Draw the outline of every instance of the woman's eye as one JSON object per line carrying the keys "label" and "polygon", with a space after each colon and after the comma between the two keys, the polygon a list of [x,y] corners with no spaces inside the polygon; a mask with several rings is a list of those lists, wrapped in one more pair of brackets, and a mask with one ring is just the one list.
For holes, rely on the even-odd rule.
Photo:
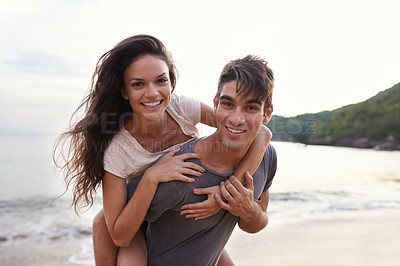
{"label": "woman's eye", "polygon": [[168,81],[169,80],[165,78],[161,78],[157,80],[157,83],[167,83]]}
{"label": "woman's eye", "polygon": [[137,83],[132,83],[132,85],[130,86],[135,87],[139,87],[143,86],[143,83],[141,82],[135,82]]}

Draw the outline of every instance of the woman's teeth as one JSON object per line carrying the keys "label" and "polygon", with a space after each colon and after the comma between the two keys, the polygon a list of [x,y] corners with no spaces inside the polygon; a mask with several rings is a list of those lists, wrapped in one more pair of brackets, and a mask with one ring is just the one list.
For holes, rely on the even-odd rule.
{"label": "woman's teeth", "polygon": [[161,103],[161,99],[160,101],[148,103],[142,103],[144,106],[149,107],[154,107],[160,104]]}

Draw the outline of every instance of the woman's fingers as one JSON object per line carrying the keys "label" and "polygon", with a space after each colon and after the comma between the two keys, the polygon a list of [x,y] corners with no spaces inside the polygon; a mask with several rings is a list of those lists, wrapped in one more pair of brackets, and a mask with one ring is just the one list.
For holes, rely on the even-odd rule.
{"label": "woman's fingers", "polygon": [[190,215],[201,214],[206,212],[206,209],[186,209],[188,210],[183,210],[179,213],[182,215]]}
{"label": "woman's fingers", "polygon": [[207,202],[203,201],[201,202],[194,203],[188,204],[186,204],[181,207],[182,210],[194,210],[203,209],[203,208],[206,203]]}
{"label": "woman's fingers", "polygon": [[204,172],[205,170],[204,168],[197,164],[189,162],[184,162],[183,165],[183,167],[188,168],[190,168],[196,170],[200,172]]}
{"label": "woman's fingers", "polygon": [[228,202],[233,200],[233,197],[232,196],[227,189],[225,184],[226,180],[225,182],[221,182],[220,185],[220,189],[222,197],[225,198]]}
{"label": "woman's fingers", "polygon": [[177,176],[175,180],[181,181],[189,183],[192,183],[196,181],[196,179],[195,178],[191,178],[183,175],[181,174]]}
{"label": "woman's fingers", "polygon": [[210,212],[209,210],[205,209],[197,209],[195,210],[185,210],[181,211],[180,215],[185,215],[185,218],[189,219],[190,218],[195,218],[195,220],[198,220],[207,218],[215,214],[217,212]]}
{"label": "woman's fingers", "polygon": [[186,153],[184,154],[183,154],[175,156],[175,157],[180,159],[182,160],[186,160],[191,158],[195,158],[200,159],[201,157],[201,155],[196,153]]}
{"label": "woman's fingers", "polygon": [[[225,196],[223,197],[229,201],[232,201],[232,199],[236,199],[240,197],[241,197],[241,195],[240,193],[231,181],[229,179],[224,182],[225,191],[226,192],[221,195]],[[229,197],[225,197],[226,193],[230,194],[229,195]]]}
{"label": "woman's fingers", "polygon": [[196,176],[198,177],[202,175],[202,172],[197,171],[189,168],[182,168],[180,172],[181,172],[181,174]]}
{"label": "woman's fingers", "polygon": [[178,153],[180,150],[180,148],[177,148],[167,153],[166,155],[171,156],[171,157]]}
{"label": "woman's fingers", "polygon": [[213,215],[214,214],[197,214],[195,215],[187,215],[186,218],[194,218],[195,220],[199,220],[207,218]]}
{"label": "woman's fingers", "polygon": [[229,204],[224,202],[221,197],[217,192],[215,195],[215,199],[217,203],[218,203],[220,207],[229,211]]}

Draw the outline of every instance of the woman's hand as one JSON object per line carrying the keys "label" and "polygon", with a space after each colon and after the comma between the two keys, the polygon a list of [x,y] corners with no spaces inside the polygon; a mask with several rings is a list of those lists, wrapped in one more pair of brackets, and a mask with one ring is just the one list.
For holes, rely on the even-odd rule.
{"label": "woman's hand", "polygon": [[187,204],[181,207],[182,210],[180,214],[182,215],[186,215],[186,218],[193,218],[196,220],[204,219],[209,217],[217,213],[221,208],[215,199],[215,194],[219,193],[221,194],[219,186],[212,186],[214,187],[202,188],[196,188],[192,191],[197,195],[207,195],[208,199],[201,202],[191,204]]}
{"label": "woman's hand", "polygon": [[179,148],[165,154],[157,163],[146,170],[145,175],[153,179],[156,183],[163,182],[167,182],[175,180],[186,182],[195,182],[195,179],[184,175],[201,176],[205,169],[197,164],[190,162],[185,162],[185,160],[192,158],[201,158],[200,154],[192,153],[187,153],[180,155],[175,156],[175,154],[179,152],[180,148]]}

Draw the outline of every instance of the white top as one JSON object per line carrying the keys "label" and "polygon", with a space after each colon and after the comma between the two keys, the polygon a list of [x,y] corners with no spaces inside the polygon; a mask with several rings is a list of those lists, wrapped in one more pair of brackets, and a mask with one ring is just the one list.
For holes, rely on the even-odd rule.
{"label": "white top", "polygon": [[[148,166],[158,159],[161,155],[182,145],[182,143],[173,146],[163,151],[152,153],[143,148],[131,134],[123,127],[113,138],[104,155],[104,170],[122,178],[135,178],[148,168]],[[188,97],[172,94],[170,103],[166,110],[179,125],[185,135],[187,135],[193,138],[198,136],[198,132],[195,125],[201,121],[201,106],[200,101]]]}

